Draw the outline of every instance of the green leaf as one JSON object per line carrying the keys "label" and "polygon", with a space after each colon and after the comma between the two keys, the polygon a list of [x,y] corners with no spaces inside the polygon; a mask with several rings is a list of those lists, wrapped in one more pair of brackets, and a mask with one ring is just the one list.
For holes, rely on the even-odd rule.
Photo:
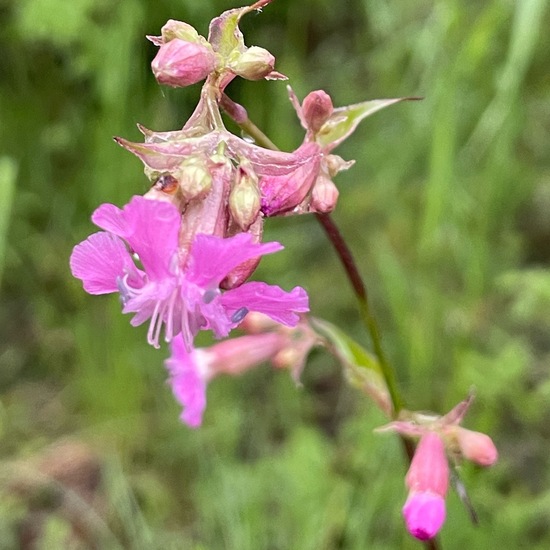
{"label": "green leaf", "polygon": [[317,136],[317,140],[321,146],[330,146],[331,150],[352,134],[360,122],[365,118],[384,108],[397,103],[408,100],[417,100],[421,98],[409,97],[399,98],[376,100],[372,100],[335,109],[332,115],[320,130]]}
{"label": "green leaf", "polygon": [[14,160],[9,157],[0,157],[0,282],[1,279],[5,255],[9,222],[14,195],[18,168]]}
{"label": "green leaf", "polygon": [[377,358],[344,332],[331,323],[320,319],[312,318],[311,323],[315,330],[326,340],[328,349],[340,361],[349,384],[367,394],[385,414],[391,417],[392,407],[390,395]]}

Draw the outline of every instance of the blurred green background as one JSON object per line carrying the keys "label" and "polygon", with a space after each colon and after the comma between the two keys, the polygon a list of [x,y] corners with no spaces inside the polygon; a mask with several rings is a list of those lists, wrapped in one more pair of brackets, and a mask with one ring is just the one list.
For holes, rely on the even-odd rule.
{"label": "blurred green background", "polygon": [[[361,395],[346,386],[339,368],[327,354],[316,351],[305,370],[302,388],[296,388],[287,373],[263,367],[238,378],[217,379],[211,386],[203,428],[195,432],[180,424],[162,362],[167,353],[147,347],[144,328],[132,329],[115,296],[89,297],[69,274],[68,259],[73,246],[94,230],[88,216],[103,201],[121,205],[148,186],[139,161],[112,142],[115,135],[138,141],[137,121],[154,130],[180,129],[195,105],[200,86],[182,90],[160,89],[148,69],[156,49],[143,36],[157,33],[168,17],[188,21],[205,35],[209,19],[237,5],[229,0],[0,0],[0,472],[0,549],[33,548],[303,550],[420,548],[401,525],[405,466],[396,437],[372,433],[385,420]],[[550,107],[550,17],[546,0],[348,0],[277,0],[260,15],[248,15],[241,24],[248,43],[268,47],[300,98],[313,89],[325,88],[338,106],[375,98],[420,95],[425,101],[398,105],[369,118],[337,152],[357,165],[336,179],[342,194],[334,216],[351,245],[368,285],[388,355],[395,364],[409,407],[446,412],[473,387],[478,397],[464,425],[492,435],[502,455],[497,466],[485,472],[465,464],[461,473],[481,521],[476,529],[454,492],[448,496],[449,517],[441,536],[443,548],[549,548],[550,364]],[[285,243],[286,252],[264,259],[257,276],[287,289],[299,283],[310,291],[312,313],[336,323],[367,344],[347,281],[314,217],[268,220],[266,238]],[[292,150],[303,137],[282,83],[233,82],[228,91],[281,148]]]}

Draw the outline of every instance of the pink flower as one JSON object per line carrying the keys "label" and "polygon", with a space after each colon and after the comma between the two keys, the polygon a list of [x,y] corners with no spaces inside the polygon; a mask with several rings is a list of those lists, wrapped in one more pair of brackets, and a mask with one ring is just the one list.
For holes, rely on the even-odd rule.
{"label": "pink flower", "polygon": [[[279,243],[254,244],[249,234],[239,234],[226,239],[204,234],[195,235],[188,255],[181,256],[178,241],[182,216],[173,204],[135,196],[122,210],[111,204],[103,204],[93,214],[92,221],[106,231],[93,234],[74,248],[70,261],[72,274],[83,281],[84,289],[92,294],[120,292],[124,313],[135,313],[131,323],[136,327],[149,319],[148,342],[158,348],[163,325],[166,342],[181,333],[186,346],[190,348],[194,337],[200,329],[211,329],[217,338],[227,336],[231,329],[238,325],[249,311],[259,311],[284,324],[294,326],[299,320],[298,313],[308,311],[308,299],[305,291],[298,286],[289,292],[262,282],[250,282],[222,293],[220,286],[226,275],[244,262],[283,249]],[[136,266],[132,254],[137,255],[143,269]]]}
{"label": "pink flower", "polygon": [[427,432],[420,440],[406,477],[406,484],[409,489],[409,495],[403,509],[403,512],[409,533],[420,540],[426,540],[434,537],[443,525],[445,518],[445,496],[448,488],[449,478],[449,470],[444,443],[438,435],[432,432]]}
{"label": "pink flower", "polygon": [[395,431],[407,437],[421,437],[406,478],[406,484],[410,490],[403,512],[409,532],[418,539],[425,540],[434,537],[441,527],[445,519],[445,497],[449,481],[449,469],[447,455],[456,463],[465,458],[483,466],[489,466],[495,463],[498,458],[498,452],[490,437],[484,434],[465,429],[460,425],[473,400],[472,394],[443,416],[406,411],[402,411],[403,420],[393,421],[377,431]]}
{"label": "pink flower", "polygon": [[215,377],[222,374],[237,375],[268,361],[276,368],[288,368],[296,380],[299,375],[307,356],[313,347],[322,344],[321,340],[314,332],[304,317],[296,327],[290,328],[277,323],[258,313],[251,313],[241,327],[248,331],[247,335],[229,339],[206,348],[187,350],[180,336],[171,341],[171,356],[165,363],[170,375],[169,383],[177,400],[183,407],[181,420],[192,427],[200,426],[206,403],[206,385]]}
{"label": "pink flower", "polygon": [[237,375],[266,361],[286,344],[286,339],[283,335],[275,333],[245,336],[224,341],[208,348],[187,350],[182,338],[178,337],[171,341],[171,357],[164,362],[170,374],[169,382],[176,400],[184,407],[180,419],[192,428],[200,426],[206,405],[206,390],[208,382],[215,376],[223,373]]}

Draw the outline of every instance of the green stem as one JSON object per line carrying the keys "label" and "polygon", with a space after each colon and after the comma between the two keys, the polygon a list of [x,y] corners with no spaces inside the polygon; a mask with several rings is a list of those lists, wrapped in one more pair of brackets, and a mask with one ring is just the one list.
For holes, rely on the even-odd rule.
{"label": "green stem", "polygon": [[353,288],[357,299],[362,320],[370,336],[374,350],[388,389],[393,406],[393,415],[395,419],[404,406],[404,402],[398,390],[395,373],[388,361],[383,350],[377,322],[370,309],[369,305],[367,289],[360,275],[351,252],[334,221],[329,214],[316,214],[317,219],[323,228],[338,255]]}

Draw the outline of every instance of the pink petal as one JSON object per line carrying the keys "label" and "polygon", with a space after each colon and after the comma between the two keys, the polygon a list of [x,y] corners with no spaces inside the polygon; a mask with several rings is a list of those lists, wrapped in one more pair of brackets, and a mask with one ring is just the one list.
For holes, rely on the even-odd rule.
{"label": "pink petal", "polygon": [[445,502],[442,496],[429,492],[411,492],[403,508],[403,513],[408,530],[412,536],[420,540],[427,540],[433,538],[441,528],[445,520]]}
{"label": "pink petal", "polygon": [[70,266],[73,276],[82,280],[84,289],[91,294],[104,294],[118,291],[117,280],[122,277],[128,272],[135,272],[136,270],[127,249],[119,238],[104,232],[98,232],[89,236],[86,240],[75,246],[70,258]]}
{"label": "pink petal", "polygon": [[[201,362],[203,358],[199,350],[193,350],[190,354],[186,350],[182,338],[177,338],[172,341],[171,346],[172,356],[164,363],[170,374],[169,384],[171,385],[174,396],[184,409],[179,418],[189,426],[195,428],[201,425],[203,415],[206,405],[206,376],[201,370]],[[203,372],[206,365],[202,365]]]}
{"label": "pink petal", "polygon": [[137,253],[150,279],[160,280],[171,275],[171,262],[178,245],[178,236],[181,220],[180,214],[175,206],[166,202],[151,200],[136,196],[121,210],[110,204],[103,204],[93,213],[92,220],[96,225],[125,239],[133,250]]}
{"label": "pink petal", "polygon": [[201,234],[196,236],[191,249],[187,273],[188,280],[204,288],[218,286],[228,273],[247,260],[278,251],[284,247],[276,242],[260,244],[253,243],[251,234],[241,233],[232,237],[223,239],[218,237]]}
{"label": "pink petal", "polygon": [[449,468],[444,443],[440,436],[433,432],[426,432],[421,438],[417,446],[416,450],[406,477],[406,483],[408,488],[413,491],[429,491],[444,496],[448,490],[449,478]]}
{"label": "pink petal", "polygon": [[284,175],[265,176],[261,178],[259,184],[262,197],[261,200],[262,211],[268,216],[290,211],[302,202],[312,187],[320,171],[320,155],[311,156],[308,161],[289,173]]}
{"label": "pink petal", "polygon": [[308,295],[302,287],[295,287],[291,292],[287,292],[279,287],[260,282],[248,282],[237,288],[229,290],[222,295],[220,300],[230,315],[235,314],[242,308],[252,311],[263,313],[275,321],[288,326],[295,326],[301,317],[297,314],[309,311]]}
{"label": "pink petal", "polygon": [[104,203],[95,210],[91,218],[94,224],[106,231],[125,239],[131,231],[125,218],[123,210],[112,204],[108,203]]}
{"label": "pink petal", "polygon": [[299,148],[292,152],[276,151],[266,149],[244,141],[240,138],[230,135],[224,137],[227,141],[229,151],[236,156],[242,156],[248,159],[252,163],[255,172],[259,177],[266,176],[280,176],[292,173],[299,168],[310,163],[314,159],[319,158],[321,154],[321,150],[318,144],[309,142],[303,143]]}

